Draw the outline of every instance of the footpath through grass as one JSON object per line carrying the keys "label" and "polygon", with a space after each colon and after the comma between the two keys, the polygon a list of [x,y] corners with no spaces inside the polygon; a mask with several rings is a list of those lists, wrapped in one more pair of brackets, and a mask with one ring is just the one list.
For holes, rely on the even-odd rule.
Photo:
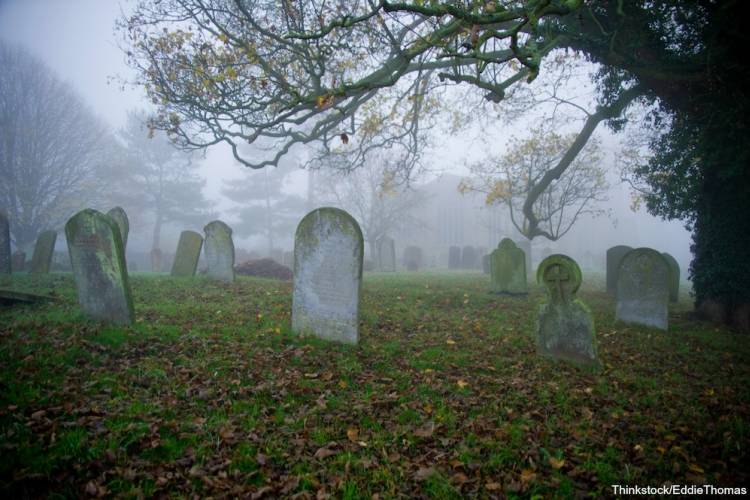
{"label": "footpath through grass", "polygon": [[130,329],[90,323],[79,314],[71,276],[55,274],[41,277],[14,276],[14,287],[56,295],[59,303],[0,309],[0,495],[5,497],[44,496],[227,496],[323,498],[414,498],[574,496],[584,493],[612,495],[611,485],[712,484],[716,486],[748,486],[750,434],[750,350],[747,337],[691,319],[687,301],[672,308],[669,333],[613,323],[614,301],[585,282],[580,296],[594,311],[602,370],[594,373],[536,356],[533,325],[542,293],[536,289],[527,299],[489,295],[487,278],[479,274],[432,274],[366,275],[362,296],[360,346],[350,347],[293,337],[290,332],[291,284],[243,277],[233,285],[141,275],[131,278],[138,322]]}

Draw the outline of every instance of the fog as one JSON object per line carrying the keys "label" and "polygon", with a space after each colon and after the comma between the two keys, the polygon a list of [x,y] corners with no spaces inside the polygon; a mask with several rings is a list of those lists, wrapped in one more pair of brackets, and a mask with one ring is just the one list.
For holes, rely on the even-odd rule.
{"label": "fog", "polygon": [[[194,174],[205,182],[201,191],[209,203],[200,207],[179,206],[184,213],[196,208],[206,215],[187,222],[165,222],[159,244],[166,254],[173,252],[182,229],[202,231],[203,225],[218,217],[234,228],[239,260],[292,250],[295,223],[309,210],[321,204],[337,205],[348,210],[365,226],[362,213],[357,215],[351,193],[365,191],[366,182],[347,186],[349,181],[330,177],[324,169],[312,175],[299,169],[307,152],[298,150],[271,172],[250,172],[233,159],[228,147],[216,146],[190,160],[196,166]],[[22,46],[43,61],[60,78],[70,83],[88,106],[102,119],[113,134],[127,125],[129,110],[149,108],[149,104],[140,90],[121,83],[133,77],[113,32],[114,21],[130,4],[96,0],[7,0],[0,2],[0,40]],[[429,149],[422,161],[430,169],[415,178],[408,194],[386,195],[384,203],[405,202],[402,215],[386,232],[395,239],[398,262],[406,246],[415,245],[423,248],[425,268],[446,268],[449,246],[474,246],[489,252],[503,237],[522,238],[510,221],[506,207],[488,207],[482,194],[458,192],[461,180],[471,176],[469,166],[489,154],[477,138],[478,128],[472,127],[442,139]],[[690,261],[690,234],[679,221],[667,222],[648,214],[644,207],[632,210],[630,186],[621,182],[616,166],[617,142],[612,134],[601,129],[602,161],[610,186],[605,201],[598,204],[609,213],[598,217],[582,216],[568,233],[555,242],[536,237],[532,243],[533,260],[550,253],[565,253],[577,260],[583,269],[603,271],[605,249],[620,244],[651,247],[675,256],[685,275]],[[132,219],[127,261],[136,263],[135,270],[147,270],[147,256],[153,244],[154,218],[150,211],[120,201]],[[502,139],[512,131],[498,126],[496,144],[504,144]],[[231,198],[226,190],[248,185],[248,190]],[[95,208],[107,210],[113,201],[103,198]],[[269,213],[272,218],[272,244],[268,236]],[[64,238],[58,238],[57,251],[64,251]],[[419,199],[402,201],[403,196]]]}

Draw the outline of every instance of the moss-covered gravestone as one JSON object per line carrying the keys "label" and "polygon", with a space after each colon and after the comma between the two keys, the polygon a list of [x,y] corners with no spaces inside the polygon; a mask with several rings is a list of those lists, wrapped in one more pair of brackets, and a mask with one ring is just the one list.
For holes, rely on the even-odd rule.
{"label": "moss-covered gravestone", "polygon": [[670,269],[669,282],[669,294],[670,302],[678,302],[679,298],[680,274],[680,267],[675,258],[668,253],[665,252],[661,254],[666,259]]}
{"label": "moss-covered gravestone", "polygon": [[129,230],[129,220],[126,213],[123,208],[118,206],[111,209],[106,214],[113,219],[117,225],[119,229],[124,250],[127,251],[127,245]]}
{"label": "moss-covered gravestone", "polygon": [[510,238],[504,238],[490,255],[491,290],[496,293],[517,294],[523,294],[528,293],[526,269],[526,258],[524,253]]}
{"label": "moss-covered gravestone", "polygon": [[363,238],[360,228],[355,219],[346,212],[337,208],[324,207],[315,210],[306,215],[298,225],[295,236],[292,314],[292,330],[301,335],[310,335],[329,340],[353,344],[358,343],[358,320],[363,261]]}
{"label": "moss-covered gravestone", "polygon": [[229,283],[234,282],[234,270],[235,250],[232,237],[232,229],[222,221],[216,220],[208,224],[204,227],[205,239],[204,249],[207,267],[207,276],[211,278]]}
{"label": "moss-covered gravestone", "polygon": [[11,260],[12,272],[21,272],[25,270],[26,260],[26,253],[17,249],[13,254]]}
{"label": "moss-covered gravestone", "polygon": [[599,366],[595,343],[595,334],[593,318],[588,308],[575,295],[582,281],[581,270],[574,260],[564,255],[556,254],[545,258],[537,269],[537,281],[547,288],[547,303],[540,305],[537,327],[537,351],[543,355],[588,366]]}
{"label": "moss-covered gravestone", "polygon": [[460,247],[456,246],[452,246],[449,248],[448,265],[449,269],[457,269],[460,267],[461,255],[461,251]]}
{"label": "moss-covered gravestone", "polygon": [[639,324],[666,330],[668,326],[668,311],[670,271],[668,261],[658,252],[649,248],[640,248],[629,251],[622,259],[619,266],[616,293],[616,319],[625,322]]}
{"label": "moss-covered gravestone", "polygon": [[38,236],[29,268],[29,272],[33,274],[45,274],[49,272],[53,256],[57,235],[56,231],[49,230],[43,232]]}
{"label": "moss-covered gravestone", "polygon": [[8,218],[4,213],[0,212],[0,274],[9,274],[12,272],[10,239],[10,226]]}
{"label": "moss-covered gravestone", "polygon": [[464,269],[475,269],[477,266],[477,256],[476,249],[471,246],[464,246],[462,250],[461,261],[461,267]]}
{"label": "moss-covered gravestone", "polygon": [[383,236],[378,239],[376,244],[377,248],[377,256],[378,260],[377,262],[378,270],[386,272],[395,272],[396,268],[395,243],[393,239],[387,236]]}
{"label": "moss-covered gravestone", "polygon": [[624,256],[634,248],[623,245],[618,245],[608,249],[606,253],[606,285],[607,293],[612,294],[616,294],[617,284],[617,279],[619,266]]}
{"label": "moss-covered gravestone", "polygon": [[116,222],[109,216],[92,209],[85,209],[75,215],[66,223],[65,232],[75,282],[78,294],[78,300],[84,314],[94,319],[121,324],[131,324],[134,317],[133,304],[128,279],[120,230]]}
{"label": "moss-covered gravestone", "polygon": [[416,246],[409,246],[404,249],[404,265],[408,271],[418,271],[423,265],[423,253],[421,248]]}
{"label": "moss-covered gravestone", "polygon": [[196,232],[187,230],[181,233],[171,272],[171,276],[187,276],[191,277],[195,275],[203,242],[202,236]]}

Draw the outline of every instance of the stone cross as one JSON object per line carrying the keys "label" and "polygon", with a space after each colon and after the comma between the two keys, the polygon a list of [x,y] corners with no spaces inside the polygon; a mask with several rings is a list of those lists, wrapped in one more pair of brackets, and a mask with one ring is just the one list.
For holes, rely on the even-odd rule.
{"label": "stone cross", "polygon": [[570,281],[570,275],[566,269],[559,264],[556,264],[549,266],[544,274],[544,281],[547,283],[551,293],[551,300],[556,303],[561,302],[569,302],[570,298],[567,289],[563,289],[563,283]]}

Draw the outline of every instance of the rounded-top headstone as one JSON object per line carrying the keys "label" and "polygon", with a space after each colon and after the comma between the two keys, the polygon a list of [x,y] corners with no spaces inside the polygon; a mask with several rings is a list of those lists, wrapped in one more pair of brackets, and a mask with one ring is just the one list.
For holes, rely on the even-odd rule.
{"label": "rounded-top headstone", "polygon": [[226,224],[219,220],[211,222],[204,227],[205,238],[204,243],[204,249],[207,267],[207,276],[211,278],[229,283],[234,282],[234,272],[235,250],[232,237],[232,229]]}
{"label": "rounded-top headstone", "polygon": [[544,259],[540,264],[537,270],[537,282],[543,285],[547,288],[548,294],[553,302],[561,301],[566,302],[573,300],[582,282],[582,275],[579,265],[571,258],[562,254],[553,254]]}
{"label": "rounded-top headstone", "polygon": [[111,209],[106,214],[113,219],[118,226],[121,237],[123,249],[126,251],[129,232],[129,220],[126,213],[124,209],[118,206]]}
{"label": "rounded-top headstone", "polygon": [[630,251],[622,259],[617,273],[618,277],[616,292],[616,319],[621,321],[654,327],[666,330],[668,325],[669,280],[670,276],[669,264],[662,254],[650,248],[639,248]]}
{"label": "rounded-top headstone", "polygon": [[518,294],[527,294],[526,256],[523,250],[519,248],[510,238],[504,238],[490,256],[490,265],[491,283],[492,291],[497,293]]}
{"label": "rounded-top headstone", "polygon": [[302,335],[310,334],[324,339],[353,344],[358,343],[358,320],[364,249],[362,232],[356,220],[344,210],[330,207],[323,207],[308,213],[298,225],[295,236],[292,314],[292,330]]}
{"label": "rounded-top headstone", "polygon": [[617,284],[617,275],[622,258],[634,248],[624,245],[618,245],[608,249],[606,253],[606,288],[608,293],[613,294],[616,292]]}
{"label": "rounded-top headstone", "polygon": [[680,266],[676,259],[668,253],[664,252],[663,255],[670,267],[670,285],[669,296],[671,302],[678,302],[679,298],[680,274]]}

